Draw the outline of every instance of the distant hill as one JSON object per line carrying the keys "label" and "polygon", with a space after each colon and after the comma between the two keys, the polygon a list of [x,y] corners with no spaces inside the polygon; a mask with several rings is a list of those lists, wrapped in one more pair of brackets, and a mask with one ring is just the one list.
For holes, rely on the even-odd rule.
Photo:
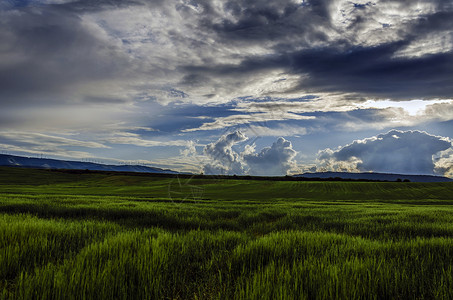
{"label": "distant hill", "polygon": [[313,173],[306,173],[295,175],[293,177],[316,178],[324,178],[322,179],[331,178],[337,178],[359,180],[359,179],[368,180],[391,181],[395,181],[399,179],[404,180],[406,179],[412,182],[449,182],[453,181],[452,179],[446,177],[429,175],[412,175],[398,174],[376,173],[360,173],[338,172],[317,172]]}
{"label": "distant hill", "polygon": [[135,172],[153,173],[176,174],[180,174],[178,172],[167,169],[163,169],[159,168],[136,165],[111,165],[87,162],[58,160],[54,159],[34,158],[0,154],[0,166],[6,166],[29,167],[51,169],[66,169],[85,170],[108,171]]}
{"label": "distant hill", "polygon": [[[10,155],[0,154],[0,166],[8,166],[25,167],[49,169],[58,169],[104,171],[127,172],[149,173],[172,174],[178,174],[184,177],[185,175],[203,178],[211,176],[184,174],[172,170],[138,165],[111,165],[87,162],[59,160],[55,159],[35,158]],[[441,176],[425,175],[412,175],[398,174],[376,173],[360,173],[338,172],[317,172],[313,173],[306,173],[283,177],[283,176],[266,177],[260,176],[228,176],[214,175],[210,177],[229,179],[229,178],[236,179],[274,180],[303,180],[303,178],[312,179],[318,178],[324,180],[339,178],[349,180],[389,181],[406,180],[413,182],[453,182],[453,179]]]}

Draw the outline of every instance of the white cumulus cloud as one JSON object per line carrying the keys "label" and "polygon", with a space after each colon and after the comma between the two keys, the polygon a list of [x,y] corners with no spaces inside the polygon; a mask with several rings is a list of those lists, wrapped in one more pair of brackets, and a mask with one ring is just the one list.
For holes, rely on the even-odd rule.
{"label": "white cumulus cloud", "polygon": [[257,153],[255,149],[255,144],[251,145],[246,145],[242,152],[234,151],[233,146],[248,139],[241,131],[236,131],[229,134],[223,135],[219,140],[214,143],[209,144],[204,148],[204,152],[211,161],[204,166],[204,174],[237,174],[266,175],[284,175],[295,169],[296,165],[294,158],[297,153],[292,147],[291,142],[281,137],[269,147],[266,147]]}
{"label": "white cumulus cloud", "polygon": [[291,142],[281,137],[269,147],[263,148],[258,154],[253,149],[249,149],[248,153],[243,156],[244,160],[250,168],[250,174],[255,175],[280,175],[287,174],[292,169],[296,168],[296,162],[293,160],[297,153],[292,147]]}
{"label": "white cumulus cloud", "polygon": [[449,138],[432,135],[422,131],[407,131],[391,130],[389,132],[361,140],[357,140],[347,145],[334,149],[327,148],[318,153],[318,171],[366,171],[411,174],[436,174],[448,175],[452,168],[452,144]]}

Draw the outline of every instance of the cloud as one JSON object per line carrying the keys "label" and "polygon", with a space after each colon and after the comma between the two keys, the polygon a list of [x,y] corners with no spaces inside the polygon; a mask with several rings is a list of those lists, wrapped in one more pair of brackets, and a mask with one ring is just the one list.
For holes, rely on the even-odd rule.
{"label": "cloud", "polygon": [[0,147],[4,152],[9,153],[13,152],[14,154],[25,155],[49,155],[66,158],[70,158],[74,159],[75,158],[79,159],[88,158],[92,158],[93,156],[91,153],[83,151],[76,151],[68,150],[57,147],[46,146],[42,147],[38,146],[32,147],[28,146],[24,147],[25,146],[19,146],[8,144],[4,144],[0,142]]}
{"label": "cloud", "polygon": [[444,121],[452,120],[453,118],[453,100],[448,101],[450,102],[442,103],[437,103],[427,106],[423,112],[427,119],[430,119]]}
{"label": "cloud", "polygon": [[[82,1],[27,1],[20,5],[9,5],[1,11],[0,89],[3,102],[9,105],[64,102],[118,104],[140,98],[161,102],[225,103],[236,97],[286,96],[295,94],[318,93],[354,94],[358,97],[368,96],[399,99],[444,98],[452,95],[450,66],[452,62],[451,35],[453,8],[446,1],[410,2],[379,0],[372,3],[364,1],[351,2],[342,0],[272,1],[161,1],[86,0]],[[434,37],[436,43],[426,43]]]}
{"label": "cloud", "polygon": [[291,142],[281,137],[269,147],[264,148],[258,153],[255,152],[254,146],[250,146],[244,151],[243,158],[244,162],[250,167],[249,173],[253,175],[280,175],[287,174],[288,172],[296,167],[296,162],[293,160],[297,153],[292,147]]}
{"label": "cloud", "polygon": [[27,133],[11,131],[0,131],[0,139],[5,142],[9,142],[26,146],[27,145],[32,145],[45,147],[51,145],[57,147],[68,146],[72,146],[90,148],[110,148],[98,142],[86,141],[82,141],[58,136],[54,136],[40,133],[33,133],[31,132]]}
{"label": "cloud", "polygon": [[314,112],[332,112],[336,111],[338,112],[349,111],[355,109],[359,103],[365,101],[361,99],[356,99],[355,103],[344,99],[347,95],[334,95],[324,94],[320,94],[312,95],[305,95],[295,98],[276,98],[266,97],[255,99],[247,99],[247,98],[237,102],[235,107],[231,110],[242,112],[255,113],[270,113],[276,115],[286,112],[298,113],[298,114]]}
{"label": "cloud", "polygon": [[322,40],[327,40],[328,36],[324,32],[329,25],[328,14],[325,10],[326,6],[317,1],[310,1],[315,5],[305,6],[290,0],[282,1],[227,1],[223,6],[221,10],[217,8],[216,12],[221,18],[205,18],[203,24],[207,29],[211,29],[218,35],[223,42],[228,42],[238,45],[244,45],[265,42],[269,43],[270,40],[275,40],[281,42],[293,39],[303,44],[308,42]]}
{"label": "cloud", "polygon": [[184,157],[193,157],[197,155],[196,147],[196,142],[194,141],[187,141],[186,146],[186,148],[182,150],[180,150],[180,154]]}
{"label": "cloud", "polygon": [[[305,134],[309,131],[330,130],[360,131],[370,129],[384,130],[390,128],[414,126],[421,123],[447,121],[452,119],[453,100],[448,99],[398,101],[390,100],[373,100],[357,99],[356,101],[343,99],[344,95],[329,96],[324,94],[319,95],[306,95],[302,97],[285,99],[267,97],[256,99],[244,98],[236,99],[225,107],[221,115],[210,116],[200,110],[200,116],[192,117],[202,121],[181,131],[188,133],[212,130],[217,130],[232,127],[240,128],[246,135],[285,136]],[[314,130],[306,130],[310,128]]]}
{"label": "cloud", "polygon": [[244,174],[244,169],[241,156],[235,151],[232,148],[234,145],[247,139],[240,131],[236,131],[229,134],[224,135],[217,140],[217,142],[206,145],[204,149],[204,153],[210,158],[212,162],[204,166],[204,174]]}
{"label": "cloud", "polygon": [[[450,36],[453,7],[439,1],[405,3],[403,7],[400,1],[383,1],[355,3],[346,1],[306,1],[306,5],[298,5],[293,2],[257,1],[248,2],[228,1],[224,6],[210,6],[201,24],[215,33],[217,42],[236,46],[244,51],[239,62],[226,63],[216,60],[199,66],[187,65],[183,70],[193,78],[223,78],[225,85],[234,84],[236,92],[252,86],[259,95],[283,95],[287,93],[355,93],[357,98],[362,96],[393,99],[442,98],[451,97],[453,91],[448,83],[452,79],[449,71],[453,56],[448,38],[434,45],[430,44],[418,56],[402,54],[409,47],[433,36]],[[297,78],[298,84],[289,86],[284,90],[278,89],[272,90],[259,88],[256,82],[252,82],[247,78],[283,79],[290,76]],[[254,54],[249,54],[247,49],[255,49]]]}
{"label": "cloud", "polygon": [[182,130],[184,132],[189,132],[203,130],[213,130],[226,128],[231,127],[256,123],[258,124],[262,124],[269,121],[284,120],[310,120],[316,118],[312,116],[303,116],[288,112],[282,112],[275,112],[255,113],[251,114],[231,115],[226,117],[216,118],[216,120],[212,122],[208,122],[204,123],[198,128],[193,128]]}
{"label": "cloud", "polygon": [[[162,145],[183,146],[186,140],[206,137],[226,128],[245,125],[248,135],[253,131],[266,132],[278,137],[285,128],[302,128],[304,132],[331,132],[394,128],[451,120],[452,105],[438,101],[453,98],[453,51],[452,44],[453,6],[450,1],[440,0],[421,1],[381,0],[371,1],[319,0],[229,0],[221,1],[199,0],[72,0],[18,1],[6,0],[0,4],[0,127],[25,133],[33,130],[37,132],[82,132],[88,140],[110,141],[118,154],[129,145],[144,146]],[[434,105],[426,105],[425,115],[410,116],[394,105],[384,109],[360,109],[367,100],[377,101],[408,102],[414,100],[430,100]],[[154,127],[159,129],[160,142],[144,134],[140,136],[114,136],[115,131],[99,133],[100,129],[119,122],[131,127]],[[183,137],[169,144],[170,135]],[[298,129],[286,131],[298,135]]]}
{"label": "cloud", "polygon": [[431,174],[441,171],[445,174],[451,166],[448,165],[450,157],[445,154],[439,158],[434,158],[442,151],[451,150],[452,144],[448,138],[431,135],[425,132],[419,131],[406,131],[392,130],[384,134],[361,140],[357,140],[352,143],[334,150],[329,148],[323,150],[318,153],[318,170],[323,171],[327,170],[340,171],[366,171],[411,174]]}
{"label": "cloud", "polygon": [[73,149],[77,148],[106,149],[111,148],[98,142],[88,141],[83,141],[70,138],[39,133],[7,131],[0,131],[0,148],[9,151],[30,154],[40,154],[53,155],[63,157],[81,158],[92,157],[90,153],[83,151],[77,151]]}
{"label": "cloud", "polygon": [[210,160],[204,167],[204,174],[235,174],[239,175],[243,174],[262,175],[284,175],[296,168],[296,162],[293,160],[297,153],[292,147],[292,143],[281,137],[269,147],[265,147],[258,154],[255,150],[255,144],[250,145],[246,145],[244,150],[240,152],[235,151],[232,147],[237,144],[246,140],[248,138],[238,130],[229,134],[223,135],[217,142],[209,144],[204,148],[204,152]]}
{"label": "cloud", "polygon": [[[252,136],[262,137],[267,136],[295,136],[297,137],[302,135],[306,135],[309,131],[306,127],[296,126],[281,124],[274,127],[267,126],[253,125],[243,129],[245,134]],[[271,124],[266,124],[269,125]]]}
{"label": "cloud", "polygon": [[431,99],[440,98],[449,98],[453,93],[453,88],[446,83],[453,79],[448,67],[453,63],[453,53],[449,52],[414,58],[394,58],[394,54],[407,44],[401,41],[372,47],[355,47],[347,52],[341,52],[337,49],[309,50],[303,51],[291,55],[291,67],[297,72],[306,72],[312,75],[301,83],[298,88],[302,90],[330,92],[347,92],[369,97],[374,97],[384,99],[388,98],[406,100],[417,98]]}
{"label": "cloud", "polygon": [[113,43],[112,39],[96,26],[87,22],[76,13],[65,12],[51,6],[41,6],[34,8],[26,8],[10,11],[0,11],[1,21],[0,37],[4,43],[0,56],[0,97],[4,106],[57,104],[99,101],[106,103],[116,102],[121,103],[126,100],[116,93],[115,88],[105,89],[105,81],[120,78],[124,75],[123,71],[129,63],[127,56]]}
{"label": "cloud", "polygon": [[140,134],[129,132],[117,132],[108,137],[107,137],[102,140],[111,144],[120,144],[137,146],[144,147],[168,146],[175,146],[184,147],[188,144],[186,140],[168,140],[164,141],[160,140],[152,140],[141,138]]}
{"label": "cloud", "polygon": [[449,148],[449,149],[439,152],[433,159],[435,163],[435,173],[443,175],[449,177],[453,177],[453,148]]}

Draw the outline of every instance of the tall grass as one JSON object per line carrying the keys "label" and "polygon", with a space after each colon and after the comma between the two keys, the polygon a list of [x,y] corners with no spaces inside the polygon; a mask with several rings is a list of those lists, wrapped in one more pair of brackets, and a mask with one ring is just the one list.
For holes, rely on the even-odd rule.
{"label": "tall grass", "polygon": [[[323,232],[280,231],[257,238],[241,232],[195,230],[182,233],[173,233],[156,228],[140,230],[132,229],[120,229],[114,234],[106,230],[104,239],[93,239],[82,248],[78,239],[84,234],[74,234],[74,241],[62,242],[67,235],[64,231],[54,232],[44,239],[41,235],[14,238],[28,256],[16,255],[19,266],[26,267],[3,279],[3,298],[20,299],[197,299],[305,299],[321,298],[338,299],[399,298],[403,299],[424,298],[449,298],[453,296],[452,281],[453,240],[449,238],[420,238],[398,241],[386,240],[380,241]],[[40,220],[27,216],[18,216],[16,223],[35,221],[43,226],[59,227],[68,224],[77,230],[78,225],[62,221]],[[19,247],[2,249],[2,257],[6,259],[14,256]],[[99,225],[103,230],[113,228],[104,223]]]}
{"label": "tall grass", "polygon": [[205,189],[204,198],[194,199],[168,197],[168,178],[147,181],[136,177],[66,174],[61,178],[55,174],[44,179],[39,176],[43,171],[32,171],[38,183],[15,181],[0,173],[0,294],[2,299],[448,299],[453,298],[453,229],[452,184],[314,182],[194,181]]}

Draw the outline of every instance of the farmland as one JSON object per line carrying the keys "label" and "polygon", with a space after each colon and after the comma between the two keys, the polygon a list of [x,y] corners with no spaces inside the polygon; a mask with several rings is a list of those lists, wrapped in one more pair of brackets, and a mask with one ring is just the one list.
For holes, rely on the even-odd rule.
{"label": "farmland", "polygon": [[170,178],[154,176],[88,172],[75,173],[13,168],[0,168],[0,294],[2,299],[317,299],[418,299],[453,298],[453,183],[446,183],[272,181],[256,180]]}

